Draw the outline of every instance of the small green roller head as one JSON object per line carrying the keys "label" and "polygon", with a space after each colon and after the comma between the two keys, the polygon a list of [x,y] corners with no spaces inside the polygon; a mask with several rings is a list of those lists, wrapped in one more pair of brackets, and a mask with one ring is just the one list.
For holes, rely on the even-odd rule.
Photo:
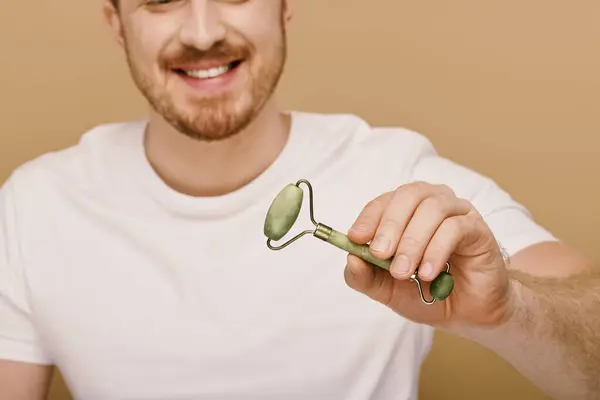
{"label": "small green roller head", "polygon": [[294,184],[288,184],[274,199],[266,215],[264,226],[264,235],[268,238],[274,241],[280,240],[288,233],[295,223],[300,213],[303,200],[303,190]]}
{"label": "small green roller head", "polygon": [[454,286],[454,279],[452,275],[446,271],[442,271],[430,284],[430,293],[433,298],[439,301],[443,301],[452,293]]}

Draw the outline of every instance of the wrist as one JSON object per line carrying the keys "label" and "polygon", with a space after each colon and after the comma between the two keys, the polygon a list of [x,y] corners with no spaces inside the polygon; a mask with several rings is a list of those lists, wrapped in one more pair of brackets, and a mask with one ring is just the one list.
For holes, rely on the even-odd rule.
{"label": "wrist", "polygon": [[499,310],[495,322],[479,325],[472,323],[460,323],[444,327],[439,327],[441,331],[455,335],[487,346],[488,342],[502,341],[503,337],[523,328],[523,323],[529,314],[526,289],[514,275],[514,270],[510,270],[508,267],[510,260],[505,252],[502,257],[504,263],[501,281],[498,285],[504,289],[499,289],[503,294],[498,296],[496,309]]}
{"label": "wrist", "polygon": [[513,340],[524,340],[528,335],[524,330],[526,323],[527,317],[530,313],[528,309],[527,297],[523,287],[518,280],[513,279],[509,279],[507,293],[505,298],[506,306],[506,311],[503,318],[496,324],[483,326],[462,324],[440,329],[442,331],[479,344],[495,352],[501,352],[505,346]]}

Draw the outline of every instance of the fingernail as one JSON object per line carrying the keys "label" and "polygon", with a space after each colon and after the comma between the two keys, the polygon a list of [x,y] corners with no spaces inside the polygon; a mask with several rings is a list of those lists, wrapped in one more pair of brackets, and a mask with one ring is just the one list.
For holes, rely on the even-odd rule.
{"label": "fingernail", "polygon": [[357,224],[359,225],[352,226],[351,231],[357,232],[358,233],[362,233],[360,232],[366,231],[366,225],[362,224]]}
{"label": "fingernail", "polygon": [[432,273],[433,269],[432,265],[430,263],[426,262],[419,268],[419,275],[424,276],[422,277],[427,277]]}
{"label": "fingernail", "polygon": [[396,256],[392,264],[392,272],[396,274],[404,275],[408,273],[410,268],[410,262],[409,258],[405,255],[401,254],[403,255]]}
{"label": "fingernail", "polygon": [[354,275],[356,273],[352,264],[347,262],[346,267],[350,273]]}
{"label": "fingernail", "polygon": [[382,237],[378,237],[380,238],[377,238],[372,242],[370,247],[374,250],[380,252],[385,252],[389,249],[390,245],[390,241]]}

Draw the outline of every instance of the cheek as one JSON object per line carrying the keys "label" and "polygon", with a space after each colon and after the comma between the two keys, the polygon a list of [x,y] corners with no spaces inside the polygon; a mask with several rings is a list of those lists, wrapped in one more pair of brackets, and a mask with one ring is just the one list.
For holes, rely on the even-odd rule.
{"label": "cheek", "polygon": [[176,24],[163,21],[148,21],[136,21],[132,26],[135,33],[132,43],[132,48],[138,59],[143,60],[145,64],[144,68],[147,69],[153,65],[160,68],[160,58],[165,49],[177,34],[178,30]]}
{"label": "cheek", "polygon": [[275,57],[278,57],[282,49],[284,37],[282,33],[281,25],[277,24],[264,24],[264,26],[256,27],[252,30],[245,31],[247,40],[251,43],[257,56],[264,59],[271,59]]}
{"label": "cheek", "polygon": [[273,0],[264,0],[262,3],[258,1],[247,7],[241,7],[236,11],[231,14],[225,16],[224,18],[233,31],[237,32],[246,38],[260,53],[269,52],[270,48],[278,47],[282,40],[283,17],[281,8],[272,6]]}

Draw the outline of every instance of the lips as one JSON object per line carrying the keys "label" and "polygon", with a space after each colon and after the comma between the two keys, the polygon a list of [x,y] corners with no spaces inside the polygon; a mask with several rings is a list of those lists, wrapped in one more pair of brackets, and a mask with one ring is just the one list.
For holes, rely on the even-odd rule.
{"label": "lips", "polygon": [[243,60],[234,60],[229,62],[217,61],[206,62],[190,63],[183,65],[178,65],[172,70],[179,74],[198,79],[213,79],[223,75],[232,70],[238,67],[242,64]]}

